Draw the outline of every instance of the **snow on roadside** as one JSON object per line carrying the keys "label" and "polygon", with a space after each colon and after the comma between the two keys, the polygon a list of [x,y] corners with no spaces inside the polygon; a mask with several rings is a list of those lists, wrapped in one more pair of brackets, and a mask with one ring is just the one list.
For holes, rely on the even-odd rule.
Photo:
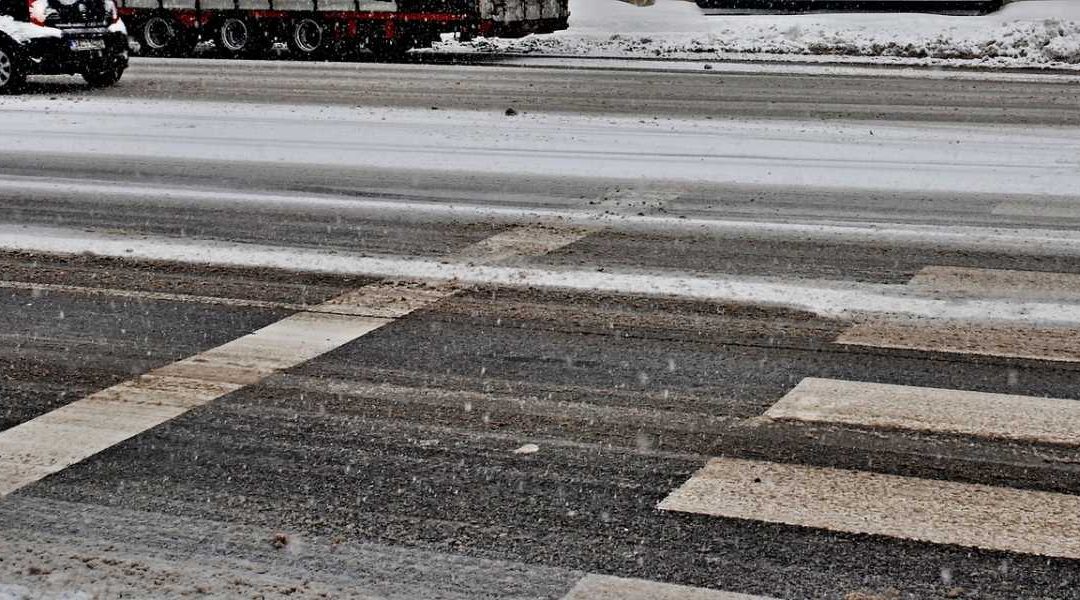
{"label": "snow on roadside", "polygon": [[[0,223],[0,250],[57,254],[74,254],[195,264],[277,269],[309,273],[323,273],[419,281],[449,282],[456,285],[503,286],[512,288],[609,293],[638,296],[779,306],[812,312],[827,318],[929,318],[1007,324],[1034,324],[1077,328],[1080,324],[1080,304],[1073,302],[1035,301],[1008,298],[982,299],[953,299],[921,295],[908,285],[819,280],[801,280],[721,274],[697,275],[675,271],[647,271],[612,269],[483,265],[433,258],[401,256],[369,256],[322,249],[137,234],[110,233],[57,227]],[[524,445],[519,453],[530,453],[533,449]]]}
{"label": "snow on roadside", "polygon": [[704,16],[695,4],[681,0],[658,0],[652,7],[637,7],[614,0],[571,0],[571,28],[567,31],[518,39],[479,39],[468,43],[446,42],[436,46],[439,51],[491,51],[570,56],[607,57],[691,58],[695,59],[835,57],[839,59],[907,64],[928,64],[966,66],[1080,68],[1080,3],[1073,0],[1032,0],[1011,4],[995,14],[983,16],[949,16],[918,14],[818,14],[806,15]]}

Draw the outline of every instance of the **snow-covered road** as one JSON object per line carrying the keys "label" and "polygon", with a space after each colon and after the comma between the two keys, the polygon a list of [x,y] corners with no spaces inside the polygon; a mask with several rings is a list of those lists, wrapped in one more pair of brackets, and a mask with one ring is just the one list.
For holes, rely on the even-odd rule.
{"label": "snow-covered road", "polygon": [[0,116],[0,131],[6,151],[55,155],[84,155],[271,163],[417,169],[496,174],[566,176],[860,189],[1066,195],[1080,188],[1080,129],[965,125],[693,119],[656,119],[539,114],[508,115],[493,111],[390,109],[98,99],[56,100],[29,97],[5,101]]}

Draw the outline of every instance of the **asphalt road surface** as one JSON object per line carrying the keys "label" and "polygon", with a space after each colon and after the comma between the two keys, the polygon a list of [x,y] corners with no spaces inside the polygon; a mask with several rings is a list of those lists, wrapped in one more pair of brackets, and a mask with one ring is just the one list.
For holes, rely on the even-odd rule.
{"label": "asphalt road surface", "polygon": [[952,598],[1069,600],[1080,597],[1080,219],[1077,83],[1067,76],[813,71],[792,74],[680,70],[677,66],[497,64],[309,64],[138,60],[116,89],[90,92],[65,80],[42,80],[27,97],[0,99],[0,554],[0,598],[238,597],[748,600]]}

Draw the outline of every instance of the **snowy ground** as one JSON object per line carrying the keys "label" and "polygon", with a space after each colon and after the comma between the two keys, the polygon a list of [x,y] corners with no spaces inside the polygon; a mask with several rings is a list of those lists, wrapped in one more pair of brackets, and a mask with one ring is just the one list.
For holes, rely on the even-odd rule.
{"label": "snowy ground", "polygon": [[6,151],[213,160],[390,168],[415,163],[439,171],[551,176],[605,177],[737,184],[947,192],[1070,195],[1080,188],[1080,129],[998,125],[894,124],[847,122],[661,119],[540,114],[509,116],[497,111],[476,111],[272,105],[90,98],[71,100],[26,97],[4,99],[0,105],[0,130]]}
{"label": "snowy ground", "polygon": [[1035,0],[1014,3],[989,16],[952,16],[905,14],[830,14],[767,16],[704,16],[695,4],[681,0],[658,0],[652,7],[637,7],[615,0],[571,0],[571,26],[568,31],[513,40],[479,39],[469,43],[445,42],[437,50],[466,51],[491,51],[570,56],[723,59],[752,59],[817,60],[856,61],[964,66],[1080,68],[1080,2],[1073,0]]}

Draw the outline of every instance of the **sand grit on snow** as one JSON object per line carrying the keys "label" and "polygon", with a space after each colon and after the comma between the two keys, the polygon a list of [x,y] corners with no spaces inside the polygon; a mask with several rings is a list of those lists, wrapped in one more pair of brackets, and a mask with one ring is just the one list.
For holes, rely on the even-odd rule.
{"label": "sand grit on snow", "polygon": [[571,28],[567,31],[512,40],[479,39],[469,43],[443,43],[438,49],[580,56],[675,58],[791,57],[810,56],[855,57],[885,62],[1021,67],[1080,66],[1080,0],[1036,0],[1013,3],[996,13],[984,16],[949,16],[918,14],[832,14],[749,16],[704,16],[695,4],[681,0],[658,0],[653,7],[637,7],[615,0],[571,0]]}

